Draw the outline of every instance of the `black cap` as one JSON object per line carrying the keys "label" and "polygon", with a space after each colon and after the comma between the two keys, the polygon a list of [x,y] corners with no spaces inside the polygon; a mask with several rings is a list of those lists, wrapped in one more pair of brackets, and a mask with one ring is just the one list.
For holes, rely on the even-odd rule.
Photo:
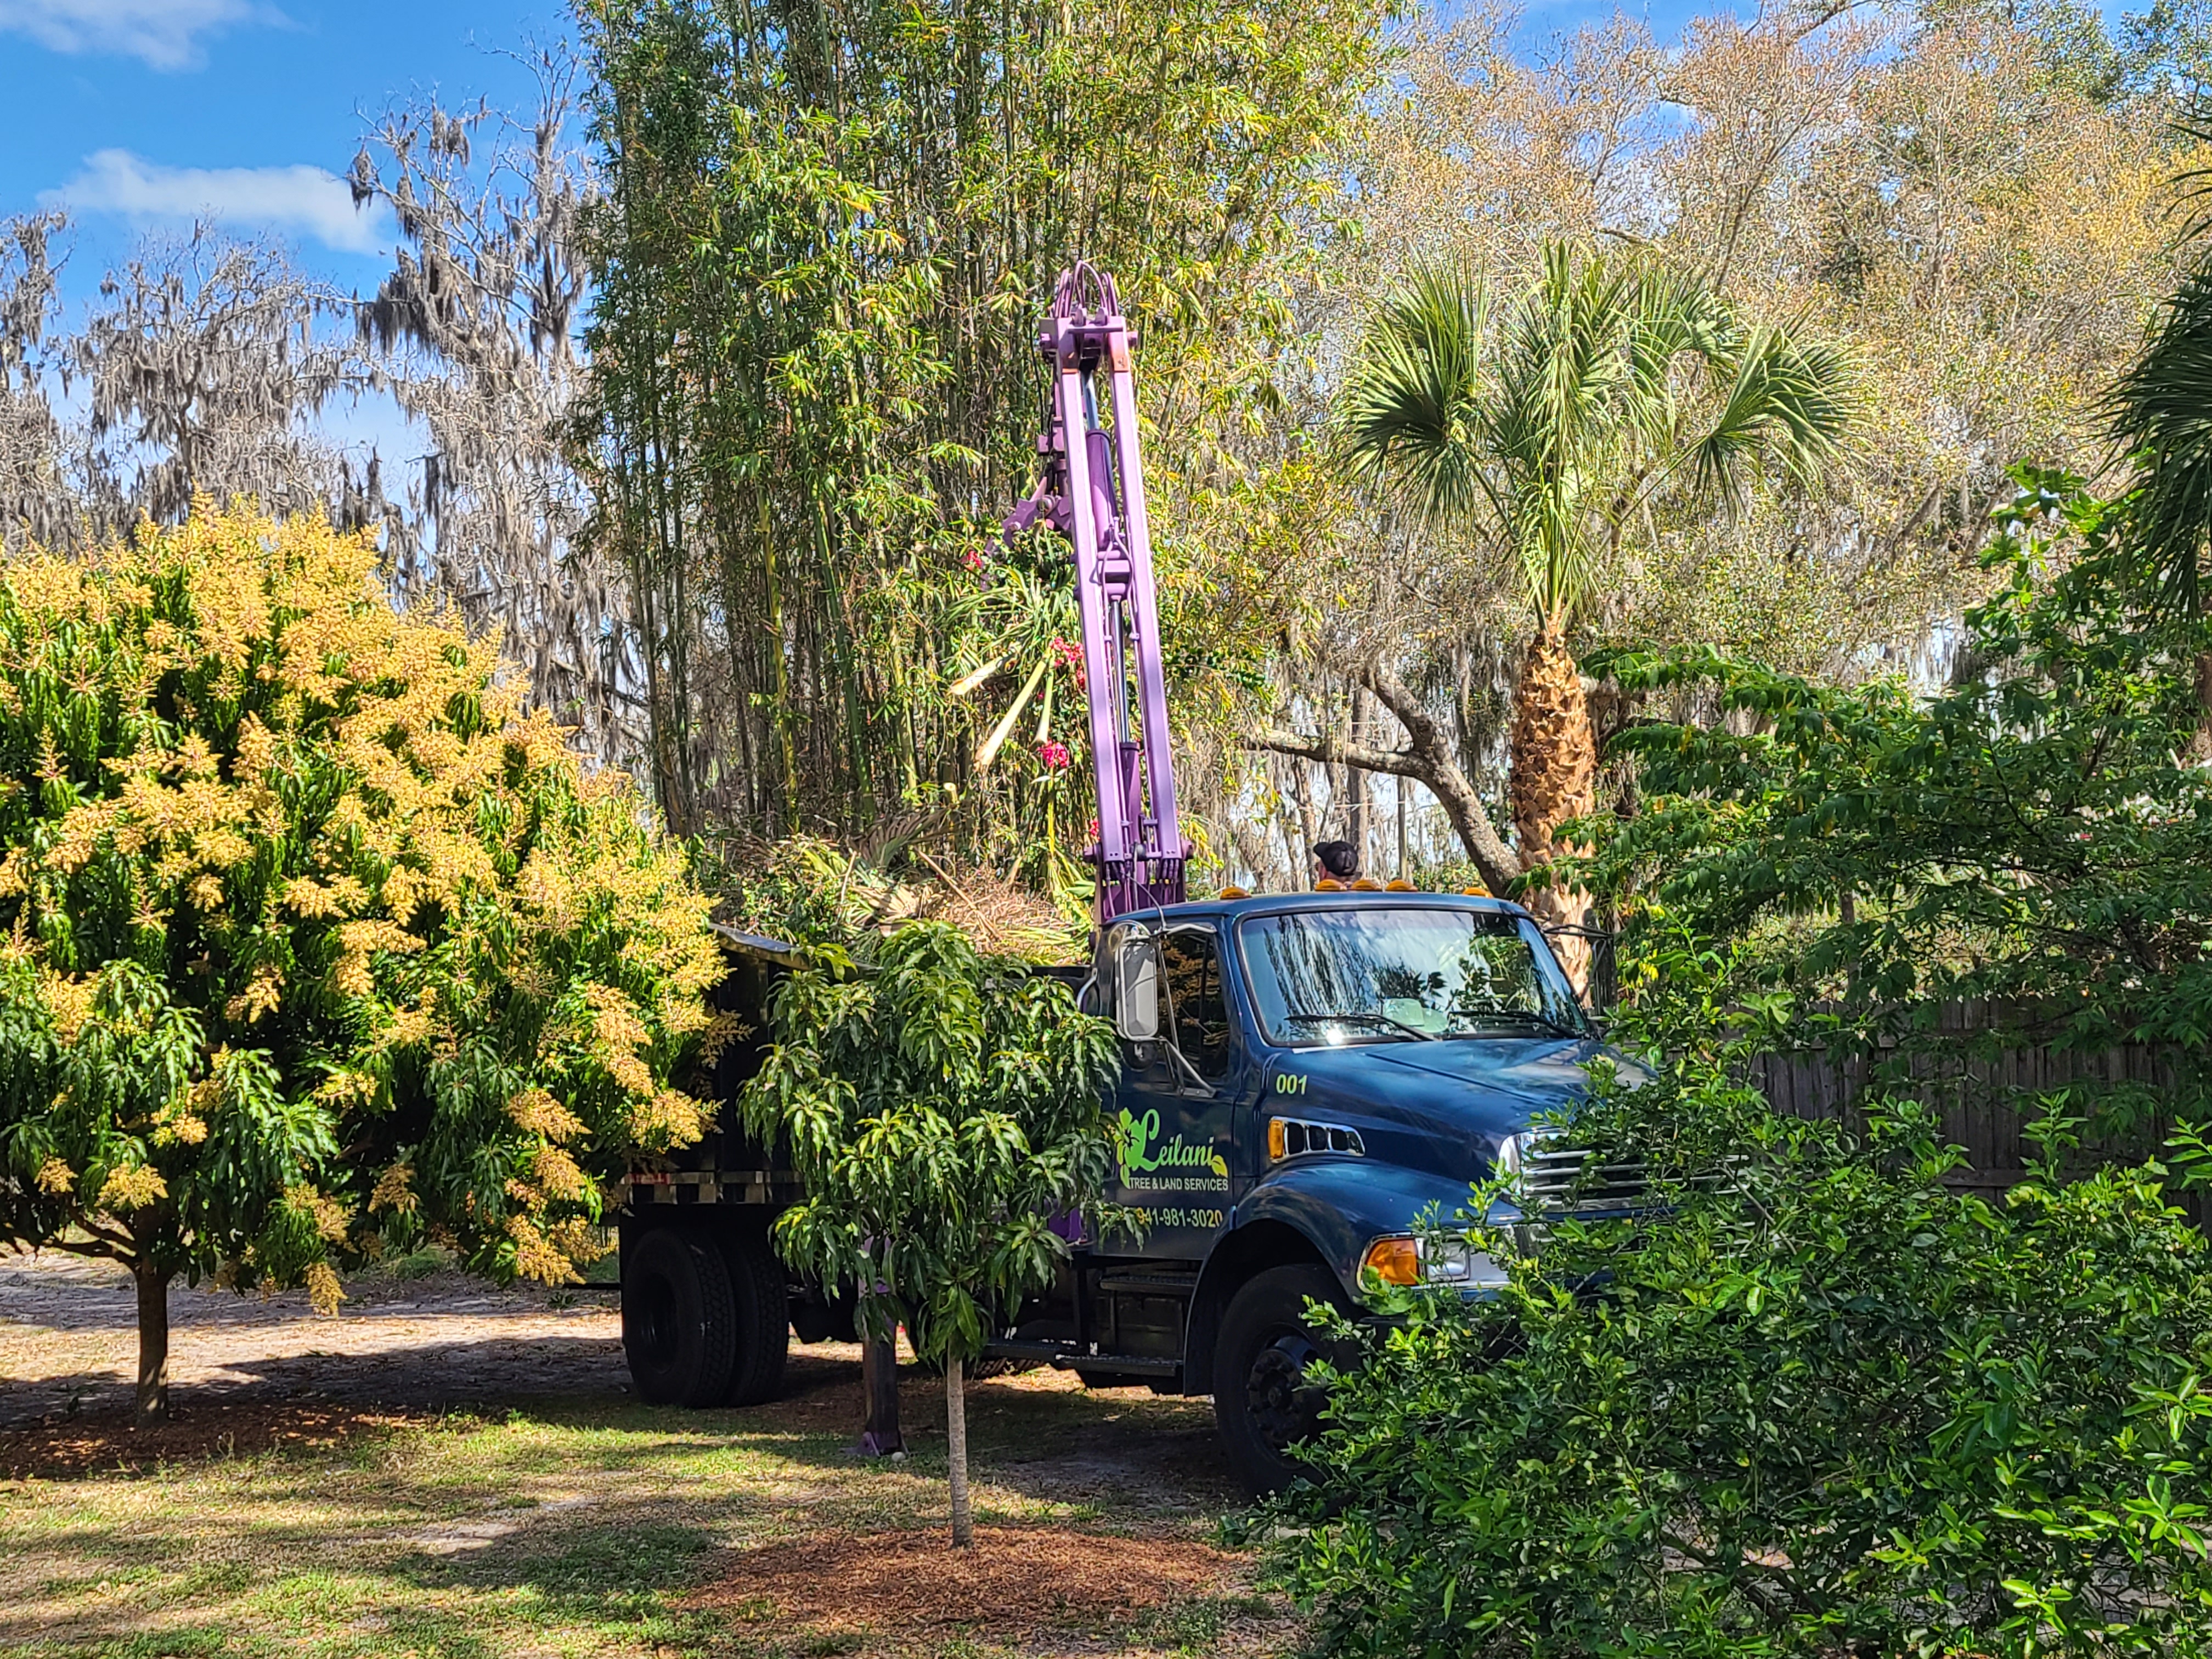
{"label": "black cap", "polygon": [[1358,875],[1358,860],[1356,849],[1349,841],[1332,840],[1316,844],[1312,849],[1313,854],[1332,878],[1340,880],[1352,880]]}

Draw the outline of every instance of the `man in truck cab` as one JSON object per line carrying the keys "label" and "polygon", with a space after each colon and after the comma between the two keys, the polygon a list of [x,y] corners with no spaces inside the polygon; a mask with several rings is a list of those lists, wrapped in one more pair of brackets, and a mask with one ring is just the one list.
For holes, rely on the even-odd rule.
{"label": "man in truck cab", "polygon": [[1359,875],[1358,852],[1352,843],[1345,840],[1331,840],[1319,842],[1312,848],[1316,890],[1333,890],[1338,888],[1347,888]]}

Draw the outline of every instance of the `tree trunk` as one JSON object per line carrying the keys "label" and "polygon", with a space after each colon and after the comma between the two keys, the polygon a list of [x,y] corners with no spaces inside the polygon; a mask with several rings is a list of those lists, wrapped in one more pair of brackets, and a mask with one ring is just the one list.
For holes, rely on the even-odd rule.
{"label": "tree trunk", "polygon": [[864,1337],[863,1370],[866,1417],[860,1449],[865,1455],[886,1455],[904,1451],[900,1425],[896,1335],[890,1340]]}
{"label": "tree trunk", "polygon": [[1301,766],[1291,767],[1291,799],[1297,809],[1301,843],[1294,849],[1291,866],[1291,879],[1294,888],[1310,884],[1311,848],[1322,838],[1314,805],[1312,786],[1307,769]]}
{"label": "tree trunk", "polygon": [[2212,761],[2212,653],[2199,653],[2194,660],[2194,679],[2199,709],[2197,730],[2190,749],[2189,758],[2199,764]]}
{"label": "tree trunk", "polygon": [[[1358,876],[1372,877],[1376,865],[1372,848],[1372,805],[1370,773],[1355,763],[1347,764],[1347,837],[1354,848]],[[1353,752],[1370,743],[1373,723],[1368,706],[1370,700],[1364,687],[1355,683],[1350,692],[1350,748]]]}
{"label": "tree trunk", "polygon": [[1408,840],[1407,781],[1401,775],[1394,778],[1394,801],[1395,811],[1395,877],[1401,880],[1408,879]]}
{"label": "tree trunk", "polygon": [[169,1337],[167,1297],[170,1273],[142,1261],[132,1267],[137,1291],[139,1362],[135,1404],[134,1427],[145,1428],[167,1422],[169,1413],[168,1383]]}
{"label": "tree trunk", "polygon": [[[1510,803],[1523,866],[1534,867],[1569,849],[1557,836],[1559,824],[1595,811],[1596,759],[1593,732],[1578,666],[1564,640],[1563,618],[1548,617],[1531,641],[1516,688],[1515,714],[1510,736]],[[1583,923],[1589,904],[1587,893],[1553,886],[1529,893],[1525,901],[1540,921],[1553,927]],[[1587,993],[1590,953],[1586,939],[1556,936],[1555,947],[1578,993]]]}
{"label": "tree trunk", "polygon": [[972,1545],[973,1526],[968,1482],[967,1449],[963,1365],[959,1358],[948,1356],[945,1376],[947,1411],[947,1443],[952,1541],[957,1548]]}

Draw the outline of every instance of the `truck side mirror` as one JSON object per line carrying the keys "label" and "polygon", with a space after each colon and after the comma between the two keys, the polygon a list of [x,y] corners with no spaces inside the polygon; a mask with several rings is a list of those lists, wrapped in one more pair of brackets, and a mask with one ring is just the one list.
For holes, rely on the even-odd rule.
{"label": "truck side mirror", "polygon": [[1159,956],[1155,940],[1144,938],[1125,939],[1117,954],[1115,963],[1115,1024],[1120,1036],[1135,1042],[1156,1040],[1159,1032]]}

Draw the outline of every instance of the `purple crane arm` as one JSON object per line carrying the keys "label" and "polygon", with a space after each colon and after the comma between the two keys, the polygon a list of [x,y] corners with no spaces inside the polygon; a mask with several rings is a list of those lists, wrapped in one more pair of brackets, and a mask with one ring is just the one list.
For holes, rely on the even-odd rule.
{"label": "purple crane arm", "polygon": [[1041,519],[1069,540],[1073,557],[1089,702],[1090,743],[1097,801],[1098,840],[1088,854],[1097,870],[1101,920],[1182,900],[1190,848],[1180,829],[1131,363],[1132,335],[1110,278],[1082,263],[1060,276],[1037,346],[1053,370],[1053,390],[1048,428],[1037,441],[1045,473],[1036,490],[1003,522],[1009,541]]}

